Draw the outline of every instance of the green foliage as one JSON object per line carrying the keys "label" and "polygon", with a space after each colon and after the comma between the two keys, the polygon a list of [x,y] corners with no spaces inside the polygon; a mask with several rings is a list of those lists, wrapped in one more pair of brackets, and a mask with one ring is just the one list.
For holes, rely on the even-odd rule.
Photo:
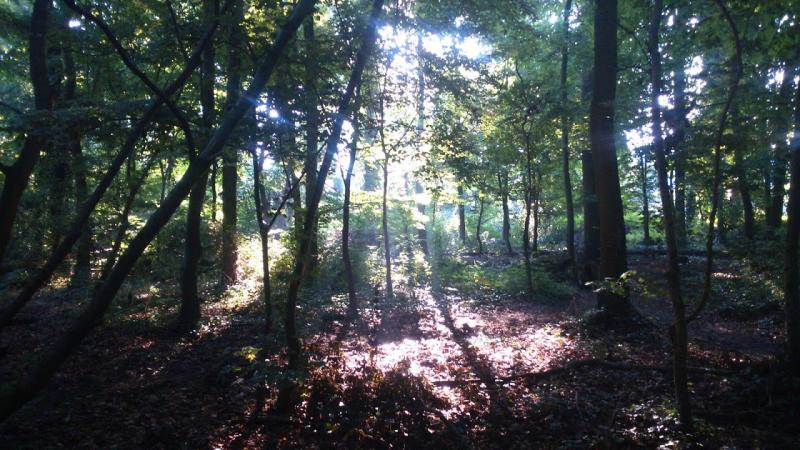
{"label": "green foliage", "polygon": [[[517,261],[510,261],[502,265],[496,265],[490,261],[471,261],[445,260],[441,266],[441,279],[443,286],[449,286],[465,292],[471,292],[485,296],[489,299],[516,298],[524,298],[526,289],[524,264]],[[562,303],[568,300],[574,294],[574,289],[567,284],[557,280],[545,270],[538,269],[533,272],[533,281],[535,292],[534,301],[548,303]]]}

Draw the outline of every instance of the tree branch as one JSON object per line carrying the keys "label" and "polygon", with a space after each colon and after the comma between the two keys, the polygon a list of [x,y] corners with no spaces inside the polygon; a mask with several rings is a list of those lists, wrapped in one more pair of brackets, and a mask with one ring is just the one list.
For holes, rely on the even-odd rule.
{"label": "tree branch", "polygon": [[86,9],[76,4],[75,0],[62,0],[63,3],[89,21],[93,23],[101,30],[124,63],[134,75],[138,78],[158,97],[166,104],[177,120],[179,125],[184,132],[186,144],[192,154],[196,153],[195,145],[191,128],[186,118],[177,106],[133,61],[130,55],[121,44],[107,24],[101,19]]}

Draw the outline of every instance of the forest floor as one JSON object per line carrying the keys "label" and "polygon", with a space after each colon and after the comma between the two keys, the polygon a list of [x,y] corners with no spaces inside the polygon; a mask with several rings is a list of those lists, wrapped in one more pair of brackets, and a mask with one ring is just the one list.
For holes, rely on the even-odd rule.
{"label": "forest floor", "polygon": [[[782,448],[794,447],[800,438],[799,383],[776,368],[782,340],[780,310],[765,307],[738,317],[741,306],[716,301],[690,328],[691,389],[698,421],[692,435],[678,431],[672,399],[669,345],[664,332],[672,312],[659,281],[635,291],[632,299],[644,318],[634,331],[614,335],[592,324],[592,293],[577,289],[563,298],[529,300],[517,293],[505,293],[451,277],[442,279],[442,288],[398,286],[395,299],[388,303],[377,291],[363,299],[358,318],[350,320],[340,294],[317,305],[306,302],[301,310],[306,361],[303,371],[287,372],[279,336],[263,337],[256,283],[246,284],[226,300],[206,303],[203,327],[190,337],[172,333],[165,318],[174,314],[175,293],[157,286],[129,296],[81,347],[37,398],[0,426],[0,448],[506,448],[674,447],[689,445]],[[0,333],[0,381],[23,375],[33,362],[27,355],[48,345],[79,305],[64,288],[55,288],[24,310],[18,323]],[[458,264],[484,274],[503,272],[513,261],[508,258],[463,256]],[[661,280],[663,261],[656,257],[632,257],[631,265],[644,279]],[[688,297],[695,297],[702,260],[691,258],[684,265]],[[733,260],[721,260],[715,279],[722,284],[742,278],[740,267]],[[769,283],[754,277],[749,283]]]}

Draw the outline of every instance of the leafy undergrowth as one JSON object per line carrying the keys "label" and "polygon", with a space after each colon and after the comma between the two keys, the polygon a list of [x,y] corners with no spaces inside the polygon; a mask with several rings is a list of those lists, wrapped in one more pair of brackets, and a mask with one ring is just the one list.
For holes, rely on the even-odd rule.
{"label": "leafy undergrowth", "polygon": [[[658,282],[633,296],[635,304],[653,324],[623,335],[597,329],[582,319],[594,304],[590,294],[567,287],[551,275],[537,275],[543,286],[557,295],[546,302],[529,300],[518,292],[519,266],[503,258],[472,258],[443,268],[441,293],[424,286],[398,286],[395,299],[388,301],[365,295],[357,319],[348,319],[343,297],[315,287],[307,290],[300,319],[304,326],[304,370],[287,371],[280,335],[264,336],[257,291],[245,276],[240,287],[205,306],[203,327],[191,336],[177,336],[166,326],[176,304],[158,284],[135,292],[127,306],[122,302],[109,323],[98,328],[42,394],[0,427],[0,448],[552,448],[725,446],[786,448],[798,442],[800,381],[779,370],[775,356],[780,350],[780,324],[769,310],[736,320],[722,313],[719,300],[691,327],[691,366],[713,369],[693,372],[690,377],[697,419],[694,433],[682,433],[676,423],[669,369],[669,346],[662,333],[669,320],[669,305]],[[49,297],[30,305],[42,319],[31,325],[18,324],[2,333],[0,344],[10,352],[2,361],[4,378],[24,374],[29,364],[26,348],[42,348],[56,333],[55,314],[70,307]],[[658,280],[661,266],[656,259],[633,259],[633,267],[646,279]],[[749,280],[750,274],[726,261],[719,270]],[[687,293],[696,290],[697,277],[687,276]],[[690,260],[685,267],[690,274],[700,263]]]}

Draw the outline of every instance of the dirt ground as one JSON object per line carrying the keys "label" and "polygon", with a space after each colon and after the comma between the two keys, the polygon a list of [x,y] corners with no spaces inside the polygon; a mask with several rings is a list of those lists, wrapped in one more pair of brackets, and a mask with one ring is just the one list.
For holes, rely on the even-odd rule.
{"label": "dirt ground", "polygon": [[[208,303],[203,328],[191,336],[177,336],[153,316],[174,313],[174,307],[124,309],[93,333],[39,397],[0,426],[0,448],[436,448],[517,448],[674,447],[687,445],[788,448],[799,442],[798,382],[778,370],[775,356],[781,353],[782,331],[779,311],[748,321],[724,318],[713,304],[690,328],[691,387],[697,422],[693,434],[679,432],[672,403],[669,344],[665,332],[672,311],[664,296],[634,292],[633,302],[644,318],[638,330],[622,335],[589,326],[593,299],[590,291],[578,290],[569,302],[534,302],[512,297],[497,298],[447,285],[435,293],[428,287],[400,287],[393,302],[365,298],[356,321],[349,321],[340,296],[323,309],[306,306],[301,311],[306,333],[303,344],[308,359],[302,372],[286,372],[279,336],[263,337],[256,293],[241,292],[246,301]],[[0,347],[6,350],[0,364],[3,383],[25,372],[32,362],[28,354],[49,344],[75,305],[52,293],[26,308],[18,323],[0,333]],[[631,263],[641,273],[657,280],[660,262],[642,256]],[[289,380],[295,384],[288,412],[276,413],[280,388]],[[689,260],[685,269],[691,271],[700,262]],[[148,299],[130,298],[137,305]]]}

